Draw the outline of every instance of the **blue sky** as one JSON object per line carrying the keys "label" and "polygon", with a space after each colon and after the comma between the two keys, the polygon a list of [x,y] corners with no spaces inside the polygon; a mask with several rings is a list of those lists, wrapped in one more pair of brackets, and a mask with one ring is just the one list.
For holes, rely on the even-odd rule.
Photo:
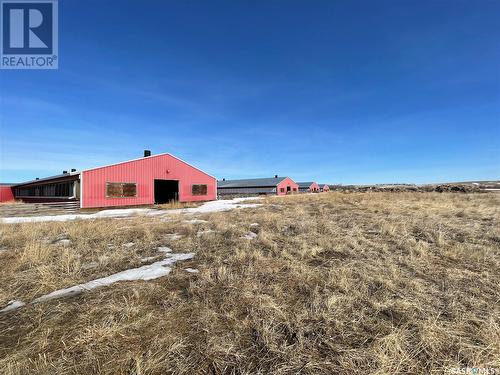
{"label": "blue sky", "polygon": [[0,70],[0,182],[13,182],[60,173],[64,169],[81,169],[140,157],[144,148],[156,153],[169,152],[222,179],[286,175],[295,179],[334,183],[432,182],[500,178],[500,2],[487,0],[389,1],[93,1],[62,0],[59,5],[59,70]]}

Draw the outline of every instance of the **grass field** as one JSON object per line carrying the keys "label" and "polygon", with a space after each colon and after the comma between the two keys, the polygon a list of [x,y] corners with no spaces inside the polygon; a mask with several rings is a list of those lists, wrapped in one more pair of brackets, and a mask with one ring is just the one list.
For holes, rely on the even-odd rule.
{"label": "grass field", "polygon": [[[500,194],[407,193],[333,193],[267,198],[261,207],[195,216],[199,221],[184,221],[193,218],[178,214],[168,219],[153,217],[0,225],[0,309],[11,300],[31,301],[44,294],[145,264],[143,259],[157,259],[157,246],[168,246],[175,252],[195,252],[194,259],[176,263],[170,275],[149,281],[122,282],[73,297],[32,304],[0,316],[0,372],[4,374],[365,374],[445,373],[458,366],[500,368]],[[200,272],[187,272],[188,267]]]}

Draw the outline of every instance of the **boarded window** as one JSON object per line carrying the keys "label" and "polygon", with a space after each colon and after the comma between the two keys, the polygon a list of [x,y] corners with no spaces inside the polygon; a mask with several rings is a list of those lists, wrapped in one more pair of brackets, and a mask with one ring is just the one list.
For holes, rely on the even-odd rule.
{"label": "boarded window", "polygon": [[285,192],[285,189],[284,188],[280,188],[280,192],[283,193]]}
{"label": "boarded window", "polygon": [[106,185],[106,197],[111,198],[133,197],[137,197],[137,183],[120,183],[108,182]]}
{"label": "boarded window", "polygon": [[192,195],[194,196],[207,195],[207,185],[205,184],[195,184],[193,185],[192,186]]}
{"label": "boarded window", "polygon": [[125,183],[121,186],[123,186],[123,197],[136,197],[137,193],[136,184],[134,183]]}

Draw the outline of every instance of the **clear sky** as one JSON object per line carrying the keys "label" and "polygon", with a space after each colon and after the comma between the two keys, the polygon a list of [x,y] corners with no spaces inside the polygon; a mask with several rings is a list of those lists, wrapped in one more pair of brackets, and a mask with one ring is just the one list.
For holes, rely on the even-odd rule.
{"label": "clear sky", "polygon": [[1,182],[15,182],[59,173],[64,169],[81,169],[141,157],[144,148],[154,153],[169,152],[222,179],[287,175],[295,179],[334,183],[433,182],[500,178],[500,0],[291,1],[159,1],[59,0],[59,71],[0,70],[0,112]]}

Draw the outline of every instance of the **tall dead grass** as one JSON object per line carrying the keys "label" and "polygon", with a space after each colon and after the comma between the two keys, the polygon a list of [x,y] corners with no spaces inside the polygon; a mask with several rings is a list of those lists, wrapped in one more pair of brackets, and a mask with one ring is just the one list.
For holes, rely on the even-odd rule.
{"label": "tall dead grass", "polygon": [[[154,281],[121,283],[74,298],[29,306],[17,312],[0,316],[0,367],[5,374],[103,373],[108,374],[333,374],[365,374],[442,373],[453,367],[500,367],[500,314],[499,201],[494,194],[373,193],[357,194],[327,193],[315,195],[265,199],[261,208],[203,215],[207,222],[185,223],[181,215],[166,222],[156,218],[108,219],[80,222],[10,225],[1,227],[1,245],[9,250],[1,252],[0,306],[14,298],[28,301],[44,293],[139,265],[141,257],[155,255],[155,246],[168,245],[176,251],[195,251],[195,260],[178,264],[171,275]],[[185,273],[184,266],[198,268],[199,274]],[[182,233],[182,240],[164,236],[169,233]],[[243,237],[251,231],[258,235],[254,240]],[[61,237],[71,240],[66,246],[59,244]]]}

